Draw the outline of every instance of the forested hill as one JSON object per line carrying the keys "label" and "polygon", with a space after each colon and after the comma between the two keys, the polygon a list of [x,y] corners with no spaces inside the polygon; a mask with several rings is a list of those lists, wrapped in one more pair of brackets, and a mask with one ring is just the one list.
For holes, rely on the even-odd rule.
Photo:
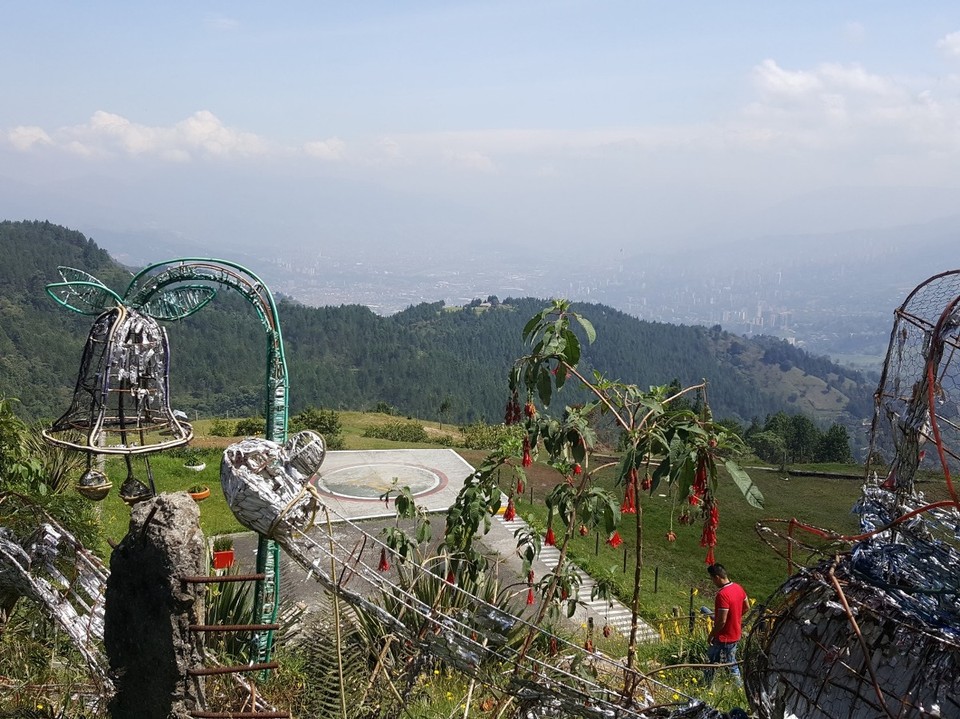
{"label": "forested hill", "polygon": [[[506,397],[506,375],[512,360],[524,352],[520,334],[526,321],[546,303],[541,300],[508,298],[458,309],[438,303],[419,305],[385,318],[361,306],[312,308],[281,299],[279,309],[291,382],[291,411],[310,406],[369,410],[384,402],[406,415],[437,419],[440,406],[447,408],[440,418],[449,422],[501,421]],[[598,336],[595,344],[584,347],[584,361],[609,377],[641,385],[709,382],[709,399],[716,416],[748,421],[782,410],[853,426],[871,414],[874,382],[772,338],[745,339],[719,329],[644,322],[603,305],[585,304],[575,308],[594,323]],[[121,295],[131,275],[82,234],[44,222],[0,222],[0,396],[19,397],[26,416],[53,417],[66,409],[76,377],[81,349],[92,320],[59,307],[42,291],[45,283],[58,281],[58,264],[87,270]],[[176,408],[203,415],[242,415],[258,413],[263,403],[266,346],[263,332],[252,308],[228,290],[222,290],[215,301],[191,318],[168,326],[172,350],[172,394]],[[572,403],[577,396],[557,398]]]}

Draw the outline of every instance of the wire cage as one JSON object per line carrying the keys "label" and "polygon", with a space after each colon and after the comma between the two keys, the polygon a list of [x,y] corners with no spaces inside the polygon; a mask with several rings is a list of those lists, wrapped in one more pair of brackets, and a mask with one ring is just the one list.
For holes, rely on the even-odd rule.
{"label": "wire cage", "polygon": [[42,433],[47,442],[72,449],[98,454],[136,454],[151,453],[186,444],[192,437],[192,425],[178,419],[169,405],[169,347],[165,331],[154,319],[122,306],[110,309],[97,317],[89,334],[82,355],[79,375],[69,409]]}
{"label": "wire cage", "polygon": [[[147,466],[150,488],[134,477],[131,456],[144,455],[183,445],[193,438],[192,426],[177,417],[169,402],[169,347],[166,333],[156,320],[121,304],[96,316],[83,350],[78,377],[70,406],[64,414],[42,433],[43,439],[52,444],[92,455],[122,455],[126,458],[128,474],[120,493],[127,502],[133,503],[152,494],[152,477]],[[103,472],[95,467],[88,457],[88,468],[76,488],[90,499],[99,500],[106,496],[112,485]]]}
{"label": "wire cage", "polygon": [[[960,503],[952,481],[960,455],[960,363],[953,361],[960,342],[960,270],[938,274],[916,287],[896,311],[889,347],[877,392],[866,478],[855,512],[859,514],[861,534],[849,538],[806,527],[811,532],[834,541],[835,554],[793,576],[764,603],[743,650],[745,686],[752,705],[761,719],[858,719],[960,716]],[[948,498],[930,503],[917,488],[919,476],[933,480],[939,465]],[[787,549],[803,546],[790,535]]]}

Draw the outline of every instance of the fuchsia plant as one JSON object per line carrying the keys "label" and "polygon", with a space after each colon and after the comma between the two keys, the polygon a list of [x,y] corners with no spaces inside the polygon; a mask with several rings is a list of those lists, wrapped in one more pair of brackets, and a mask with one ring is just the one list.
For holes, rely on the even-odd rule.
{"label": "fuchsia plant", "polygon": [[[595,370],[589,378],[581,369],[581,343],[576,326],[591,344],[597,336],[591,322],[572,310],[569,301],[557,300],[529,320],[522,335],[532,349],[517,360],[510,372],[505,423],[522,425],[523,438],[509,440],[491,453],[467,481],[448,513],[443,547],[453,570],[477,576],[486,565],[472,545],[482,523],[485,529],[501,505],[501,478],[504,471],[513,472],[514,479],[508,482],[507,514],[515,515],[515,500],[523,492],[527,469],[538,459],[558,471],[558,481],[547,497],[548,524],[543,543],[559,547],[561,557],[553,575],[536,585],[542,595],[536,625],[548,611],[565,602],[570,616],[576,610],[576,586],[566,558],[568,545],[576,532],[600,531],[612,548],[623,542],[617,530],[624,515],[633,515],[637,530],[633,617],[628,665],[632,667],[635,651],[642,556],[642,496],[664,485],[674,497],[682,525],[703,519],[701,543],[711,564],[720,514],[715,494],[718,480],[718,465],[721,461],[750,504],[762,507],[762,495],[733,459],[743,448],[742,439],[713,421],[706,400],[706,382],[674,391],[664,386],[642,391],[635,385],[608,380]],[[615,424],[620,434],[619,461],[593,467],[590,462],[599,446],[596,429],[601,421]],[[586,391],[590,398],[585,404],[566,405],[558,416],[548,414],[556,396],[569,381]],[[517,543],[527,572],[541,545],[540,534],[520,532]],[[594,482],[600,471],[615,467],[616,493]],[[678,399],[697,392],[702,409],[696,413]]]}

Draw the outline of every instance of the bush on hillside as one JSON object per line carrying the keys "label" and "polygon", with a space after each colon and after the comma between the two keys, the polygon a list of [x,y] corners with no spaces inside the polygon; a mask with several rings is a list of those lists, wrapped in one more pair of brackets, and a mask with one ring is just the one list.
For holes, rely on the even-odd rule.
{"label": "bush on hillside", "polygon": [[323,436],[326,448],[330,450],[340,450],[344,448],[344,441],[342,435],[342,423],[339,413],[334,410],[328,410],[311,407],[290,418],[289,431],[292,433],[304,430],[311,430]]}
{"label": "bush on hillside", "polygon": [[509,436],[514,435],[518,441],[522,433],[520,425],[513,425],[509,427],[503,424],[491,425],[479,421],[470,425],[460,427],[462,438],[463,447],[467,449],[484,450],[491,450],[500,446]]}
{"label": "bush on hillside", "polygon": [[229,437],[236,436],[235,431],[235,424],[224,419],[217,419],[212,424],[210,430],[210,435],[220,437]]}
{"label": "bush on hillside", "polygon": [[413,443],[428,442],[428,436],[423,425],[413,421],[397,421],[386,424],[368,427],[362,436],[401,442]]}
{"label": "bush on hillside", "polygon": [[233,436],[264,436],[266,431],[266,423],[264,418],[260,417],[248,417],[238,421],[234,429]]}

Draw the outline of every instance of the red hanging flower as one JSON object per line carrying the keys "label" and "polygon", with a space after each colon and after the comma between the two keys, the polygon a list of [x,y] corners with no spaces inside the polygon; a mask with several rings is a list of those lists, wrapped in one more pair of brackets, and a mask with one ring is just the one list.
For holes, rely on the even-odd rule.
{"label": "red hanging flower", "polygon": [[612,628],[609,624],[605,624],[602,629],[603,636],[606,637],[610,637],[612,633]]}
{"label": "red hanging flower", "polygon": [[524,411],[525,415],[529,418],[535,417],[536,413],[536,408],[532,402],[528,401],[524,407]]}
{"label": "red hanging flower", "polygon": [[675,542],[677,538],[677,536],[673,530],[669,530],[666,534],[666,538],[668,542]]}
{"label": "red hanging flower", "polygon": [[545,545],[550,546],[555,546],[556,542],[556,538],[552,527],[548,527],[545,537],[544,541]]}
{"label": "red hanging flower", "polygon": [[697,466],[695,472],[695,477],[692,489],[694,494],[698,497],[703,496],[707,489],[707,475],[708,477],[706,458],[702,456],[698,458]]}
{"label": "red hanging flower", "polygon": [[529,570],[528,572],[528,576],[527,581],[528,581],[528,585],[532,585],[534,580],[535,575],[533,570]]}
{"label": "red hanging flower", "polygon": [[620,509],[622,514],[636,514],[635,490],[633,481],[629,481],[625,490],[624,499]]}
{"label": "red hanging flower", "polygon": [[516,517],[516,512],[513,500],[511,497],[509,500],[503,516],[504,521],[513,521]]}
{"label": "red hanging flower", "polygon": [[623,542],[623,541],[618,532],[615,530],[606,543],[613,548],[619,547]]}
{"label": "red hanging flower", "polygon": [[652,487],[652,477],[648,474],[646,474],[640,485],[643,491],[650,491]]}
{"label": "red hanging flower", "polygon": [[704,547],[714,547],[717,542],[716,532],[719,522],[719,511],[715,502],[709,499],[709,511],[703,527],[700,544]]}
{"label": "red hanging flower", "polygon": [[579,532],[581,536],[586,536],[589,532],[589,530],[587,526],[583,524],[581,524],[579,528]]}
{"label": "red hanging flower", "polygon": [[389,570],[391,566],[387,558],[386,552],[386,548],[382,548],[378,568],[379,571],[384,572]]}
{"label": "red hanging flower", "polygon": [[535,603],[534,591],[532,587],[528,589],[526,601],[527,606],[532,605]]}
{"label": "red hanging flower", "polygon": [[511,425],[520,421],[521,417],[521,412],[517,392],[513,391],[509,399],[505,409],[504,422],[507,425]]}
{"label": "red hanging flower", "polygon": [[549,652],[551,656],[556,656],[559,651],[559,646],[557,638],[551,635],[549,643]]}
{"label": "red hanging flower", "polygon": [[522,495],[524,492],[524,485],[523,480],[522,478],[518,478],[517,487],[517,494]]}
{"label": "red hanging flower", "polygon": [[452,568],[448,572],[446,578],[446,582],[450,584],[456,584],[456,577],[454,572]]}
{"label": "red hanging flower", "polygon": [[584,647],[585,650],[590,653],[594,652],[594,644],[592,640],[593,639],[588,638],[585,642]]}
{"label": "red hanging flower", "polygon": [[574,463],[574,464],[572,468],[573,475],[581,475],[583,470],[582,469],[581,465],[578,463]]}
{"label": "red hanging flower", "polygon": [[688,501],[691,506],[697,506],[700,502],[700,498],[694,494],[688,496]]}
{"label": "red hanging flower", "polygon": [[528,467],[532,465],[531,448],[530,441],[528,437],[524,437],[523,442],[523,448],[522,467]]}
{"label": "red hanging flower", "polygon": [[715,561],[713,548],[711,545],[708,550],[705,560],[706,565],[711,565],[716,563]]}

